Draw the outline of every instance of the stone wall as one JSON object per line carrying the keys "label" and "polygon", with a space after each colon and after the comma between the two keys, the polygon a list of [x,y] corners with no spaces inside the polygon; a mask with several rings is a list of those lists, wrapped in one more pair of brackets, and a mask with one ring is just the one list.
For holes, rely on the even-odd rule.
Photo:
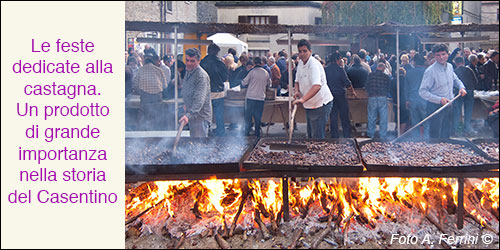
{"label": "stone wall", "polygon": [[215,5],[215,1],[197,1],[198,16],[197,21],[201,23],[216,23],[217,21],[217,8]]}

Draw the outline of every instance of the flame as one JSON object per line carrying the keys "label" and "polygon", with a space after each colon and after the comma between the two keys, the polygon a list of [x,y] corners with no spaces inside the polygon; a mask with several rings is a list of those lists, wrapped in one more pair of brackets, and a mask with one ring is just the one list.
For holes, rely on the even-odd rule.
{"label": "flame", "polygon": [[486,220],[480,215],[476,209],[474,209],[469,213],[476,218],[477,218],[478,222],[479,220],[482,227],[483,225],[483,227],[487,225],[488,224]]}
{"label": "flame", "polygon": [[[190,185],[190,181],[158,181],[158,182],[146,184],[148,196],[143,198],[142,200],[140,196],[133,197],[130,202],[127,202],[126,211],[126,215],[134,214],[129,217],[135,216],[135,211],[145,210],[156,205],[161,205],[162,208],[166,208],[169,215],[173,215],[171,208],[170,209],[171,204],[169,200],[173,198],[177,190],[183,189]],[[163,200],[163,204],[157,204]]]}
{"label": "flame", "polygon": [[[282,192],[282,184],[274,182],[274,180],[270,180],[266,183],[262,184],[259,180],[252,180],[249,184],[253,194],[253,202],[254,208],[260,210],[264,209],[263,213],[269,213],[275,219],[281,210],[283,205]],[[258,206],[262,206],[262,208]]]}
{"label": "flame", "polygon": [[482,198],[481,199],[481,205],[485,205],[486,201],[492,202],[491,203],[491,205],[493,209],[498,209],[499,197],[499,179],[497,178],[490,178],[486,179],[483,179],[481,183],[475,185],[475,188],[482,192],[484,194]]}
{"label": "flame", "polygon": [[[352,215],[361,223],[368,224],[373,227],[382,219],[396,220],[396,209],[417,209],[426,214],[436,212],[433,208],[440,205],[452,214],[458,203],[458,183],[457,179],[433,178],[369,178],[349,179],[345,178],[340,181],[334,178],[324,179],[317,179],[311,178],[306,182],[289,182],[289,200],[291,216],[308,216],[310,207],[321,206],[325,215],[331,214],[335,216],[336,220],[343,222]],[[193,181],[161,181],[145,183],[128,192],[126,199],[126,219],[132,218],[149,208],[153,208],[147,214],[141,217],[142,223],[153,224],[163,226],[167,218],[172,218],[180,212],[192,208],[196,201],[202,219],[192,219],[193,223],[201,222],[206,218],[215,218],[214,223],[226,224],[233,222],[240,203],[243,199],[243,184],[246,188],[247,183],[238,180],[212,178],[207,180]],[[248,181],[248,188],[253,197],[241,214],[237,222],[250,225],[254,218],[254,212],[257,208],[262,214],[266,213],[262,222],[277,221],[278,216],[283,207],[283,187],[281,183],[271,179],[265,181],[256,179]],[[473,185],[473,191],[480,194],[481,206],[477,209],[473,209],[476,204],[464,204],[466,210],[480,222],[483,226],[488,225],[487,217],[481,214],[490,209],[498,209],[499,185],[498,178],[489,178]],[[196,217],[191,214],[191,219]]]}

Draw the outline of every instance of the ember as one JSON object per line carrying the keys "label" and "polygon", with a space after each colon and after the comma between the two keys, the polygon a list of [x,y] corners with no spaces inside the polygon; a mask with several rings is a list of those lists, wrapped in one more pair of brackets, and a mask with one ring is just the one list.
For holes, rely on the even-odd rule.
{"label": "ember", "polygon": [[[155,235],[162,235],[166,241],[164,247],[173,247],[190,244],[189,248],[242,248],[274,248],[297,247],[329,248],[356,244],[377,247],[383,242],[389,245],[390,233],[422,237],[426,234],[433,235],[433,241],[438,241],[440,234],[460,235],[455,223],[458,198],[458,184],[451,179],[383,178],[334,179],[310,179],[306,181],[292,181],[289,185],[289,198],[291,221],[283,222],[283,209],[282,184],[276,179],[242,181],[238,180],[221,180],[215,179],[195,181],[170,181],[129,184],[127,189],[126,208],[127,236],[127,248],[134,247],[141,238],[146,240]],[[492,178],[477,182],[466,183],[466,193],[465,206],[467,218],[465,225],[467,232],[471,233],[479,228],[483,228],[493,233],[498,233],[498,178]],[[442,242],[443,247],[457,247],[452,243]],[[498,243],[498,235],[493,236]]]}

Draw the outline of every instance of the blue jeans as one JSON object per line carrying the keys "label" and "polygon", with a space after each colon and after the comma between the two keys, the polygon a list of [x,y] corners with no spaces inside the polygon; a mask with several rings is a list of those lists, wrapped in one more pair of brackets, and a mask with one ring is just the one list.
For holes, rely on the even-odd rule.
{"label": "blue jeans", "polygon": [[265,101],[261,101],[249,99],[246,99],[245,112],[245,135],[248,136],[252,123],[252,118],[253,118],[255,125],[255,135],[256,137],[260,137],[261,120],[263,112],[264,106]]}
{"label": "blue jeans", "polygon": [[224,98],[218,98],[220,99],[215,99],[211,100],[212,104],[213,112],[213,114],[215,118],[216,127],[215,132],[215,136],[224,136],[225,134],[224,119]]}
{"label": "blue jeans", "polygon": [[459,132],[459,123],[462,112],[462,104],[464,108],[464,132],[471,132],[472,130],[471,123],[471,119],[474,102],[474,94],[473,90],[467,90],[467,94],[463,97],[459,97],[453,104],[453,125],[454,131],[458,136]]}
{"label": "blue jeans", "polygon": [[343,137],[346,138],[351,138],[351,129],[349,115],[349,108],[347,100],[345,94],[334,95],[333,105],[330,114],[330,133],[332,138],[338,138],[340,137],[338,129],[338,117],[340,113],[340,118],[342,127]]}
{"label": "blue jeans", "polygon": [[[427,121],[429,123],[430,131],[430,138],[449,138],[450,136],[452,121],[453,111],[452,107],[448,107],[444,109]],[[427,102],[426,107],[427,115],[431,114],[442,106],[441,104],[437,104],[429,102]]]}
{"label": "blue jeans", "polygon": [[325,139],[326,135],[326,124],[328,120],[329,115],[332,108],[332,101],[320,107],[315,109],[306,109],[307,128],[307,132],[308,138],[321,139]]}
{"label": "blue jeans", "polygon": [[[421,103],[416,102],[414,103],[410,103],[409,108],[410,115],[411,119],[411,124],[412,128],[414,126],[421,121],[427,116],[426,110],[426,106],[425,102]],[[423,138],[428,140],[429,136],[429,124],[430,123],[426,122],[423,124],[424,130]],[[415,128],[409,135],[413,138],[418,138],[420,137],[418,128]]]}
{"label": "blue jeans", "polygon": [[379,136],[383,139],[387,137],[388,117],[388,108],[387,97],[368,97],[368,116],[367,135],[372,138],[374,138],[376,125],[376,120],[379,116],[379,125],[380,127]]}

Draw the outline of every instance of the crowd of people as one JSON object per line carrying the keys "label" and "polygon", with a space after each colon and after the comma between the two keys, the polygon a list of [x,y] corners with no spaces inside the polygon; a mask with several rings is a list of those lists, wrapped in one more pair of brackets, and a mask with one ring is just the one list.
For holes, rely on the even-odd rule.
{"label": "crowd of people", "polygon": [[[180,57],[175,64],[173,55],[168,54],[160,58],[154,49],[146,45],[142,56],[131,48],[126,55],[126,95],[133,93],[141,97],[141,108],[145,120],[151,120],[154,124],[162,99],[174,98],[174,68],[178,67],[178,96],[184,98],[183,115],[179,121],[188,123],[193,137],[208,137],[212,116],[215,123],[214,136],[224,136],[226,132],[224,118],[225,82],[232,88],[239,86],[246,91],[243,133],[249,135],[254,125],[254,135],[260,137],[261,123],[267,88],[275,88],[277,95],[288,96],[289,69],[293,73],[294,105],[302,105],[306,111],[308,138],[326,138],[326,125],[330,119],[329,131],[332,138],[341,138],[338,126],[339,117],[344,138],[352,137],[349,106],[346,92],[357,98],[356,89],[365,89],[368,97],[367,137],[376,138],[376,123],[379,123],[378,138],[388,138],[388,97],[396,104],[397,96],[397,59],[400,63],[399,79],[400,119],[402,132],[416,124],[460,94],[454,103],[425,123],[420,130],[414,130],[411,136],[426,138],[447,138],[451,136],[463,136],[476,134],[471,125],[472,108],[474,104],[474,90],[498,90],[498,51],[492,50],[486,51],[467,48],[457,48],[450,53],[444,44],[435,45],[430,52],[402,51],[399,59],[394,55],[389,56],[379,51],[373,55],[361,48],[357,53],[331,53],[323,59],[312,51],[310,42],[302,39],[297,46],[298,52],[290,57],[284,50],[274,53],[268,52],[267,56],[255,56],[244,52],[239,55],[231,47],[224,56],[219,57],[220,47],[211,43],[203,60],[198,49],[185,50],[185,65]],[[498,128],[498,107],[496,113],[496,125]],[[288,60],[292,60],[290,69]],[[462,125],[462,107],[464,111]]]}

